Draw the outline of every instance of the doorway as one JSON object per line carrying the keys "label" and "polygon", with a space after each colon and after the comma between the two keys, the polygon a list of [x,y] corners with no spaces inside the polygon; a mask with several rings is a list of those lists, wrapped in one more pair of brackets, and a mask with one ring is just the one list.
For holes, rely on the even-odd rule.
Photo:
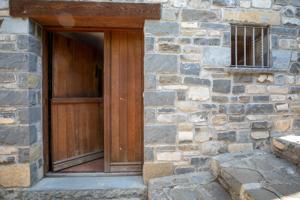
{"label": "doorway", "polygon": [[49,151],[49,171],[62,173],[105,172],[141,172],[143,161],[143,37],[143,30],[105,30],[101,32],[48,32],[48,81]]}
{"label": "doorway", "polygon": [[54,172],[99,172],[104,171],[104,165],[103,161],[104,153],[103,110],[103,73],[103,33],[90,33],[70,32],[68,33],[58,32],[51,34],[51,42],[50,51],[52,52],[51,61],[51,79],[50,92],[51,134],[51,167]]}

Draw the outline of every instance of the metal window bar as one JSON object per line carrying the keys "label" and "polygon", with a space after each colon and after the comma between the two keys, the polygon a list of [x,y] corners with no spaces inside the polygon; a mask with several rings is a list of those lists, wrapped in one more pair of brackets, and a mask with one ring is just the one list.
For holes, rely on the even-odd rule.
{"label": "metal window bar", "polygon": [[261,28],[261,45],[262,43],[261,47],[262,45],[261,49],[262,53],[261,54],[261,65],[263,68],[264,64],[264,30],[265,29]]}
{"label": "metal window bar", "polygon": [[244,65],[246,66],[247,65],[246,61],[247,55],[247,53],[246,50],[247,52],[246,47],[247,43],[246,38],[247,34],[246,29],[246,27],[244,27]]}
{"label": "metal window bar", "polygon": [[252,65],[255,66],[256,64],[255,51],[256,53],[255,48],[256,48],[255,45],[255,27],[253,27],[252,33],[253,31],[253,35],[252,39],[254,39],[252,41],[253,45],[252,43],[253,48],[252,46],[253,50],[253,53],[252,51],[253,55],[253,61]]}
{"label": "metal window bar", "polygon": [[235,64],[237,68],[238,62],[237,64],[238,60],[237,49],[237,26],[235,26]]}
{"label": "metal window bar", "polygon": [[[247,63],[247,28],[252,28],[252,58],[252,67],[263,67],[261,68],[269,67],[270,61],[270,45],[269,28],[265,27],[251,26],[244,26],[232,25],[235,35],[234,43],[235,51],[234,53],[235,57],[235,67],[250,67],[251,65]],[[243,38],[243,43],[244,47],[243,51],[244,59],[244,65],[239,65],[238,62],[240,58],[238,56],[238,28],[243,28],[243,34],[241,38]],[[261,36],[260,41],[259,42],[259,38],[256,38],[256,30],[257,30],[259,35],[259,31]],[[262,59],[261,60],[260,64],[256,63],[256,59],[260,57]],[[267,51],[267,55],[265,57],[264,51],[265,47]],[[264,38],[265,32],[267,32],[267,34],[266,38]],[[259,55],[259,49],[261,49],[261,55]],[[262,43],[261,44],[261,47],[259,46],[258,42]],[[267,42],[266,44],[264,43]],[[267,49],[266,47],[267,44]],[[265,63],[266,60],[266,65]]]}

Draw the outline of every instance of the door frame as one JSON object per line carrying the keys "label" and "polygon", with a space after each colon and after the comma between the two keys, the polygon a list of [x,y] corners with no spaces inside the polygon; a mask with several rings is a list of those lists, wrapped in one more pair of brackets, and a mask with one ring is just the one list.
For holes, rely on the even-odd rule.
{"label": "door frame", "polygon": [[[42,108],[43,128],[42,126],[43,134],[44,174],[50,171],[51,159],[51,117],[49,99],[49,84],[51,80],[49,80],[50,76],[49,71],[51,74],[49,65],[52,65],[52,61],[49,59],[51,51],[49,53],[50,42],[49,33],[54,32],[104,32],[104,57],[103,84],[104,118],[104,172],[107,173],[111,172],[110,169],[110,164],[111,132],[111,65],[111,32],[109,31],[116,30],[122,31],[127,30],[138,30],[143,32],[143,29],[137,28],[124,29],[124,28],[119,29],[97,28],[89,29],[91,28],[74,28],[52,27],[44,27],[42,34],[42,63],[43,67],[42,74],[43,75],[42,80],[43,85],[42,88]],[[144,153],[144,133],[143,127],[141,132],[142,142],[141,148],[142,156],[142,166],[143,164],[144,156],[143,151]],[[143,33],[142,52],[142,57],[144,57],[144,35]],[[144,84],[144,70],[142,70],[142,82]],[[144,128],[144,120],[142,116],[141,123]],[[144,111],[144,105],[142,102],[141,107],[143,113]],[[142,58],[142,66],[144,66],[144,61]],[[141,87],[144,88],[144,85]]]}

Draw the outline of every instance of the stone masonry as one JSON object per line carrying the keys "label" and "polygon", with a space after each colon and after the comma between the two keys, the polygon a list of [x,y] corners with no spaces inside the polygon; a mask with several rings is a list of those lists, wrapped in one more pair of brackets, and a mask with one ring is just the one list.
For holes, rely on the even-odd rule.
{"label": "stone masonry", "polygon": [[43,174],[42,146],[41,127],[41,90],[42,84],[41,74],[42,70],[41,65],[41,28],[28,20],[16,19],[7,16],[6,7],[8,1],[2,0],[0,2],[0,40],[0,187],[27,187],[31,185],[41,178]]}
{"label": "stone masonry", "polygon": [[[146,179],[154,174],[151,170],[158,171],[153,165],[172,165],[171,169],[176,174],[206,170],[211,156],[228,152],[250,151],[256,149],[270,151],[270,140],[273,136],[284,135],[292,133],[299,134],[299,126],[300,62],[299,44],[300,6],[300,1],[278,0],[166,0],[162,2],[162,17],[160,21],[147,21],[145,25],[145,130],[145,167],[144,174]],[[231,58],[231,44],[230,27],[231,22],[243,25],[265,25],[270,27],[270,69],[236,69],[230,68]]]}
{"label": "stone masonry", "polygon": [[[145,83],[144,94],[144,178],[147,180],[152,177],[200,171],[208,169],[210,157],[227,152],[237,152],[258,149],[269,151],[271,137],[300,132],[300,27],[300,0],[119,0],[125,2],[162,3],[162,20],[146,21],[144,29],[145,39],[144,78]],[[22,186],[29,186],[42,176],[41,97],[41,68],[40,27],[28,20],[14,19],[8,16],[7,7],[8,0],[0,0],[0,43],[0,111],[0,174],[0,184],[7,187]],[[270,60],[271,65],[269,69],[230,69],[231,57],[230,36],[230,23],[257,25],[265,25],[270,27]]]}

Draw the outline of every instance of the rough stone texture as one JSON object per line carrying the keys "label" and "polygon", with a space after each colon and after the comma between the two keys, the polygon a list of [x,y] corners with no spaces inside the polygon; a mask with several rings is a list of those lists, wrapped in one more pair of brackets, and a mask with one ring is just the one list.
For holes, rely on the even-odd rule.
{"label": "rough stone texture", "polygon": [[143,168],[143,178],[145,183],[148,183],[149,180],[153,178],[159,177],[168,176],[173,174],[174,167],[172,163],[165,163],[159,162],[161,163],[144,163]]}
{"label": "rough stone texture", "polygon": [[15,199],[18,200],[25,200],[30,199],[35,200],[68,199],[74,199],[78,200],[85,199],[105,199],[103,200],[114,199],[143,200],[147,198],[147,189],[143,182],[141,177],[133,177],[135,176],[127,177],[74,177],[46,178],[42,180],[36,185],[29,189],[8,189],[6,190],[0,189],[0,197],[4,199],[11,200]]}
{"label": "rough stone texture", "polygon": [[[41,41],[40,35],[37,30],[38,25],[26,19],[3,17],[0,21],[0,93],[0,186],[5,187],[29,187],[38,181],[43,176],[42,152],[42,148],[37,148],[42,146],[41,127],[41,123],[42,119],[41,114],[41,71]],[[8,1],[1,1],[0,6],[0,15],[3,13],[1,7],[5,5]],[[15,151],[7,151],[13,148],[18,149]]]}
{"label": "rough stone texture", "polygon": [[244,23],[257,23],[275,25],[280,25],[280,14],[279,12],[263,10],[241,10],[228,9],[224,10],[224,15],[223,17],[225,21],[235,22]]}
{"label": "rough stone texture", "polygon": [[148,195],[148,199],[155,200],[167,199],[176,200],[181,200],[185,199],[192,200],[230,200],[228,193],[215,181],[215,177],[209,172],[201,172],[197,173],[192,173],[181,175],[176,175],[167,177],[151,179],[149,182]]}
{"label": "rough stone texture", "polygon": [[[144,30],[145,45],[144,68],[144,156],[146,163],[160,163],[158,155],[181,155],[169,162],[174,165],[175,173],[198,171],[203,167],[196,164],[194,157],[209,156],[228,152],[245,151],[253,149],[264,149],[269,150],[271,137],[279,133],[286,134],[300,130],[299,115],[300,111],[299,44],[299,27],[300,5],[298,0],[140,0],[120,0],[117,2],[130,2],[161,3],[162,15],[160,20],[146,20]],[[0,15],[5,17],[0,19],[0,88],[0,165],[30,164],[30,175],[38,177],[31,180],[32,184],[42,176],[41,119],[39,115],[41,107],[41,98],[42,76],[39,26],[28,20],[8,17],[7,1],[0,2]],[[231,30],[230,23],[253,25],[267,25],[270,29],[270,68],[231,68]],[[261,126],[258,122],[268,121],[272,126]],[[16,151],[4,151],[2,147],[16,149]],[[31,155],[28,160],[28,149]]]}
{"label": "rough stone texture", "polygon": [[229,190],[229,191],[233,200],[255,200],[262,199],[260,200],[273,199],[281,199],[281,197],[288,197],[291,199],[299,199],[300,180],[300,173],[299,169],[286,161],[275,157],[274,155],[261,151],[252,151],[254,152],[224,154],[213,158],[211,165],[214,174],[225,189]]}
{"label": "rough stone texture", "polygon": [[276,137],[272,138],[272,149],[275,154],[279,156],[292,162],[297,165],[300,165],[300,136],[294,135],[287,135],[289,136]]}
{"label": "rough stone texture", "polygon": [[[31,182],[30,181],[30,171],[29,164],[17,164],[15,165],[0,165],[0,174],[1,180],[0,178],[0,183],[2,187],[26,187],[30,186]],[[1,193],[1,188],[0,190],[0,195]]]}

